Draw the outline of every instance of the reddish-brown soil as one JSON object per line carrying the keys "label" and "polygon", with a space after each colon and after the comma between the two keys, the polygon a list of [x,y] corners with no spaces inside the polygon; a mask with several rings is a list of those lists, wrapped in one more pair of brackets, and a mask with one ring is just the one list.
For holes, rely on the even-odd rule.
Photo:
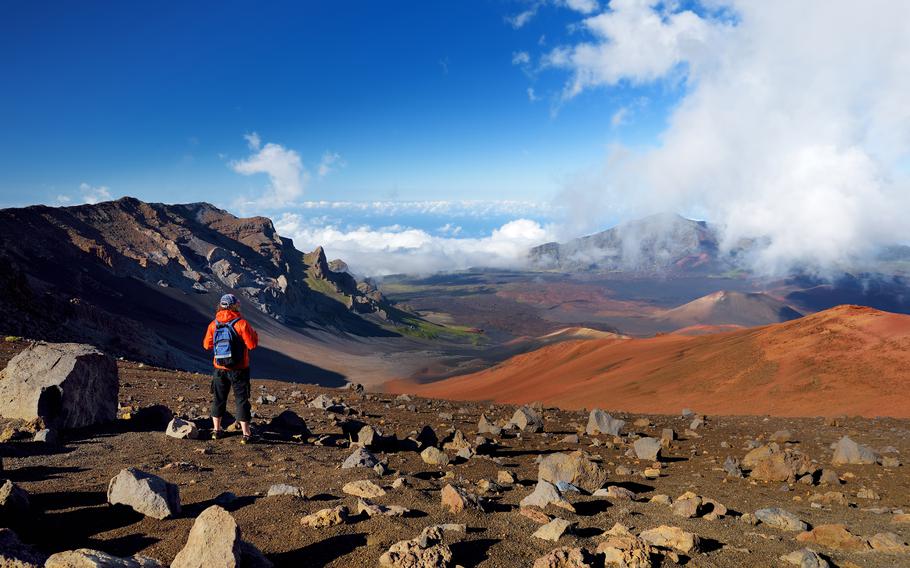
{"label": "reddish-brown soil", "polygon": [[[830,468],[830,444],[846,434],[877,449],[892,445],[901,457],[910,454],[907,420],[846,418],[835,424],[815,419],[710,416],[698,434],[675,442],[665,454],[659,479],[613,473],[619,464],[640,472],[648,464],[626,456],[630,437],[613,447],[609,438],[580,435],[578,443],[559,441],[567,434],[583,430],[587,416],[583,412],[545,409],[545,433],[502,436],[479,457],[445,467],[427,466],[413,450],[376,452],[393,471],[382,479],[370,470],[342,470],[337,466],[352,452],[337,422],[347,418],[307,407],[306,402],[322,392],[343,400],[358,412],[355,418],[402,439],[428,424],[441,436],[455,427],[473,441],[481,411],[494,422],[510,416],[515,409],[508,406],[418,399],[406,404],[384,394],[361,397],[350,392],[254,379],[253,391],[278,396],[275,404],[253,406],[260,424],[287,408],[298,412],[317,436],[329,435],[329,445],[273,440],[254,446],[239,446],[236,436],[217,441],[170,439],[160,430],[122,420],[108,428],[68,435],[58,449],[27,441],[2,444],[5,475],[29,491],[36,518],[19,522],[15,528],[23,539],[47,553],[86,546],[122,556],[142,553],[168,564],[182,547],[195,517],[225,490],[238,497],[228,508],[240,524],[244,536],[280,567],[376,567],[380,555],[395,541],[412,538],[428,525],[445,522],[466,524],[467,534],[446,535],[454,555],[452,565],[491,567],[523,567],[556,546],[596,547],[604,532],[620,521],[636,532],[665,524],[691,530],[703,539],[704,551],[677,563],[666,557],[656,556],[654,566],[779,567],[778,556],[802,548],[793,535],[764,525],[750,526],[738,519],[739,514],[770,506],[784,507],[812,525],[840,522],[860,536],[892,531],[910,539],[910,525],[892,523],[894,508],[908,506],[910,470],[873,465],[836,467],[845,482],[837,487],[727,480],[720,467],[727,455],[742,458],[747,440],[765,439],[779,429],[790,429],[798,442],[790,445]],[[576,531],[553,544],[530,536],[538,525],[518,513],[517,503],[531,492],[537,476],[536,458],[541,454],[580,449],[587,451],[609,472],[607,484],[624,486],[640,494],[637,501],[612,500],[567,493],[578,513],[555,509],[547,512],[577,523]],[[204,414],[208,403],[208,376],[120,363],[122,405],[165,404],[182,416]],[[104,502],[108,481],[128,465],[137,467],[178,484],[184,509],[176,519],[156,520]],[[402,518],[350,518],[346,524],[318,530],[300,527],[299,517],[326,507],[356,505],[356,499],[341,492],[343,483],[367,478],[386,487],[388,493],[376,502],[410,507],[412,515]],[[518,483],[491,494],[489,512],[449,513],[440,506],[440,489],[451,481],[476,492],[480,479],[495,479],[499,469],[516,473]],[[667,506],[646,502],[655,494],[679,495],[689,490],[724,503],[732,512],[720,521],[674,517]],[[905,564],[908,556],[869,552],[843,552],[815,547],[838,566],[889,567]],[[650,415],[651,425],[629,430],[659,437],[662,427],[685,431],[690,418]],[[308,499],[263,496],[274,482],[301,486]],[[809,496],[831,490],[842,492],[851,505],[810,506]],[[0,343],[0,365],[25,345]],[[397,476],[407,480],[408,486],[399,490],[388,487]],[[858,498],[861,488],[872,489],[881,499]],[[630,423],[641,414],[614,413]]]}
{"label": "reddish-brown soil", "polygon": [[852,415],[910,417],[910,317],[857,306],[842,306],[785,323],[704,336],[664,335],[646,339],[601,339],[565,342],[522,354],[481,372],[425,384],[405,380],[387,384],[389,392],[409,392],[440,398],[525,403],[537,400],[567,408],[613,407],[629,411],[669,413],[687,405],[718,414],[767,414],[790,416]]}

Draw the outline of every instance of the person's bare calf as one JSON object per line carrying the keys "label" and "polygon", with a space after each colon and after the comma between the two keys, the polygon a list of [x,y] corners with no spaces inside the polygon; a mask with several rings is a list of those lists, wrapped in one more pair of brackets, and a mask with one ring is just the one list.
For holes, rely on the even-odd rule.
{"label": "person's bare calf", "polygon": [[251,436],[251,432],[249,422],[247,422],[241,421],[240,423],[243,435],[246,436]]}
{"label": "person's bare calf", "polygon": [[214,431],[219,432],[222,430],[222,418],[220,417],[212,417]]}

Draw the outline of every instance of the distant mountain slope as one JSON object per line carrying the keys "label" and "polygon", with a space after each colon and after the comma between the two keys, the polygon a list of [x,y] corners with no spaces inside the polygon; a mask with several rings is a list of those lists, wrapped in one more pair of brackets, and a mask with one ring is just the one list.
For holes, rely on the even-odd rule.
{"label": "distant mountain slope", "polygon": [[747,293],[731,291],[718,291],[657,315],[655,320],[672,323],[682,328],[697,325],[736,325],[746,327],[751,327],[792,320],[803,315],[778,299],[763,293]]}
{"label": "distant mountain slope", "polygon": [[[321,248],[307,254],[297,251],[291,240],[278,236],[271,221],[264,217],[238,218],[207,203],[176,205],[145,203],[131,197],[92,205],[58,208],[38,206],[0,211],[0,332],[40,338],[88,341],[115,353],[168,366],[203,367],[206,357],[199,347],[201,334],[221,294],[230,291],[240,296],[245,314],[275,337],[317,333],[389,338],[398,334],[385,322],[399,313],[368,282],[357,282],[349,273],[332,271]],[[272,370],[279,376],[313,371],[312,366],[294,364],[283,353],[260,350],[260,370]]]}
{"label": "distant mountain slope", "polygon": [[726,271],[733,267],[733,257],[720,257],[717,233],[713,227],[702,221],[695,221],[672,214],[659,214],[626,223],[599,233],[571,240],[565,243],[548,243],[532,248],[529,253],[530,264],[539,268],[569,271],[596,271],[600,272],[619,271],[646,273]]}
{"label": "distant mountain slope", "polygon": [[422,385],[406,381],[389,383],[388,390],[444,398],[523,403],[537,400],[568,408],[599,407],[639,412],[674,413],[686,406],[710,414],[769,414],[799,416],[848,414],[852,415],[910,417],[910,317],[857,306],[842,306],[791,321],[757,328],[702,336],[664,335],[648,339],[614,339],[571,341],[548,346],[520,355],[481,372]]}

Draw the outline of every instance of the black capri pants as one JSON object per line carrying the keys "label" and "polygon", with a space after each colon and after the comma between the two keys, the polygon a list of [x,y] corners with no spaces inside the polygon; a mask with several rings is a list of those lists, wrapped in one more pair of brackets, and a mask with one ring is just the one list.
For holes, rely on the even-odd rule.
{"label": "black capri pants", "polygon": [[246,368],[229,370],[219,369],[214,370],[211,386],[211,392],[213,396],[211,407],[211,416],[218,418],[223,417],[226,409],[227,398],[230,390],[233,389],[235,406],[235,418],[242,422],[250,422],[251,418],[250,389],[250,369]]}

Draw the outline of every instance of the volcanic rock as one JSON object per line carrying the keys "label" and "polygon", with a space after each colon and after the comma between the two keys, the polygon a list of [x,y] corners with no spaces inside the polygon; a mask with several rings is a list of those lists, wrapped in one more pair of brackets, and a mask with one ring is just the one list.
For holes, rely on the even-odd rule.
{"label": "volcanic rock", "polygon": [[357,448],[342,464],[342,469],[348,469],[358,467],[373,468],[380,462],[374,454],[363,448]]}
{"label": "volcanic rock", "polygon": [[267,490],[267,496],[272,497],[270,496],[290,495],[295,497],[306,498],[305,491],[301,488],[281,483],[279,484],[274,484]]}
{"label": "volcanic rock", "polygon": [[173,418],[169,423],[166,430],[166,435],[173,438],[180,439],[199,439],[199,431],[195,424],[191,422],[183,420],[179,418]]}
{"label": "volcanic rock", "polygon": [[783,561],[797,566],[800,568],[829,568],[830,564],[814,551],[808,548],[804,548],[779,557]]}
{"label": "volcanic rock", "polygon": [[796,540],[802,543],[813,543],[826,548],[845,551],[862,551],[868,549],[869,545],[866,540],[849,532],[844,525],[839,524],[818,525],[810,531],[804,532],[796,536]]}
{"label": "volcanic rock", "polygon": [[527,406],[524,406],[517,409],[510,420],[508,424],[524,432],[539,432],[543,431],[544,425],[542,417],[533,409]]}
{"label": "volcanic rock", "polygon": [[577,486],[587,491],[592,492],[602,487],[607,477],[606,471],[600,466],[586,457],[583,452],[579,450],[568,454],[564,453],[556,453],[550,454],[543,458],[539,464],[538,479],[548,481],[555,484],[559,482],[567,482]]}
{"label": "volcanic rock", "polygon": [[656,461],[659,457],[662,446],[659,439],[648,437],[640,438],[633,443],[633,448],[638,459],[650,461]]}
{"label": "volcanic rock", "polygon": [[172,562],[171,568],[204,568],[216,566],[229,568],[250,567],[271,567],[272,563],[265,558],[260,551],[250,544],[241,540],[241,531],[233,517],[224,509],[217,505],[213,505],[204,510],[195,520],[185,545]]}
{"label": "volcanic rock", "polygon": [[304,517],[300,521],[301,525],[311,528],[324,528],[343,524],[346,520],[349,512],[345,506],[335,506],[337,507],[322,509]]}
{"label": "volcanic rock", "polygon": [[422,451],[420,455],[422,460],[429,465],[436,465],[443,466],[448,465],[449,461],[448,455],[437,448],[432,446],[429,446]]}
{"label": "volcanic rock", "polygon": [[385,490],[369,480],[361,480],[359,481],[353,481],[346,484],[342,487],[342,491],[347,494],[369,499],[379,497],[386,494]]}
{"label": "volcanic rock", "polygon": [[871,448],[859,444],[855,442],[847,436],[843,436],[836,444],[832,460],[832,464],[836,465],[851,464],[874,464],[877,460],[877,455]]}
{"label": "volcanic rock", "polygon": [[128,558],[116,557],[101,551],[83,548],[75,550],[60,552],[52,555],[46,560],[45,568],[163,568],[164,565],[156,560],[142,556],[135,556]]}
{"label": "volcanic rock", "polygon": [[590,413],[586,429],[586,433],[590,436],[600,433],[613,436],[619,436],[625,424],[625,421],[612,418],[609,414],[599,409],[593,409]]}
{"label": "volcanic rock", "polygon": [[585,550],[581,548],[573,547],[560,547],[550,551],[545,555],[536,559],[531,568],[592,568],[593,562]]}
{"label": "volcanic rock", "polygon": [[16,419],[31,420],[39,418],[47,425],[63,429],[79,428],[116,420],[117,415],[119,384],[118,372],[114,359],[89,345],[69,343],[34,343],[10,360],[6,368],[0,372],[0,416]]}
{"label": "volcanic rock", "polygon": [[122,470],[110,481],[107,494],[107,501],[111,504],[124,504],[147,516],[159,519],[163,519],[181,512],[180,500],[178,487],[154,475],[130,467]]}
{"label": "volcanic rock", "polygon": [[408,540],[400,541],[391,546],[379,559],[379,565],[383,567],[396,568],[447,568],[452,559],[451,549],[445,544],[425,538],[419,538]]}
{"label": "volcanic rock", "polygon": [[483,504],[482,500],[460,488],[448,484],[441,490],[441,502],[442,506],[448,508],[451,512],[456,514],[468,509],[473,509],[483,511]]}
{"label": "volcanic rock", "polygon": [[574,525],[574,523],[560,518],[554,518],[551,521],[537,529],[532,536],[545,540],[558,541],[561,536]]}
{"label": "volcanic rock", "polygon": [[891,532],[878,533],[869,538],[868,542],[872,549],[879,552],[894,554],[905,554],[910,553],[910,548],[901,536]]}
{"label": "volcanic rock", "polygon": [[20,522],[30,513],[30,502],[28,493],[16,484],[10,480],[4,480],[0,486],[0,521],[6,526]]}
{"label": "volcanic rock", "polygon": [[671,549],[686,554],[697,551],[700,544],[700,540],[698,536],[692,533],[685,531],[682,528],[663,525],[656,528],[644,531],[639,534],[639,538],[656,547]]}
{"label": "volcanic rock", "polygon": [[808,525],[791,512],[776,507],[770,508],[760,509],[754,512],[755,517],[763,523],[782,530],[791,531],[804,531],[808,529]]}

